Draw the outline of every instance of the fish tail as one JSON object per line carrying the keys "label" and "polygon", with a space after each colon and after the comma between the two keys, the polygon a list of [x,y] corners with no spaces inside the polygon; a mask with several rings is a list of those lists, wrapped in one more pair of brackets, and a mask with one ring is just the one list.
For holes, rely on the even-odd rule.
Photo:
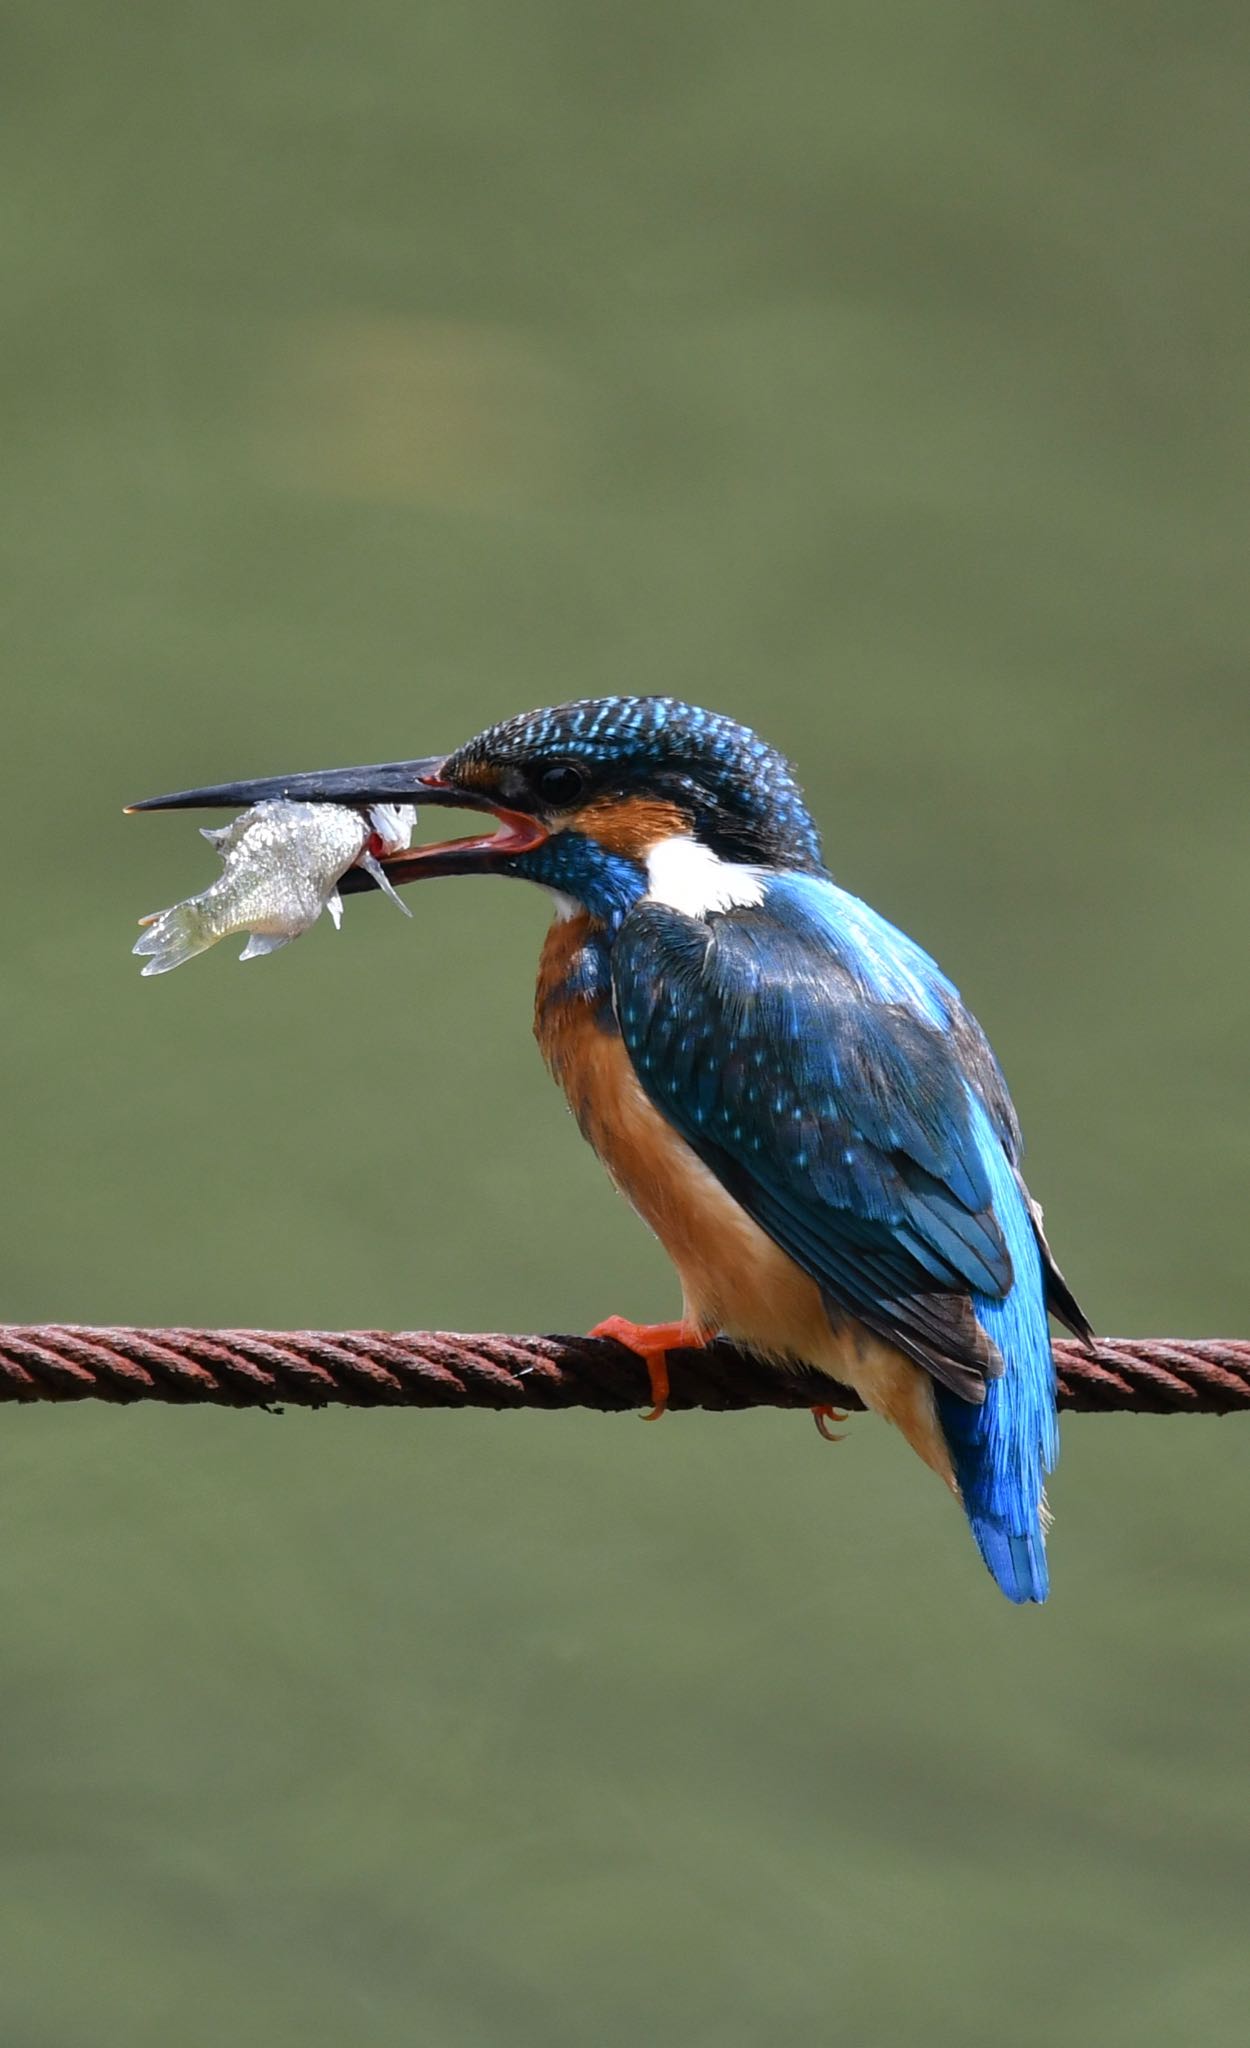
{"label": "fish tail", "polygon": [[218,936],[196,901],[189,901],[151,915],[141,921],[144,928],[132,950],[136,955],[147,956],[141,972],[145,977],[169,972],[210,947]]}

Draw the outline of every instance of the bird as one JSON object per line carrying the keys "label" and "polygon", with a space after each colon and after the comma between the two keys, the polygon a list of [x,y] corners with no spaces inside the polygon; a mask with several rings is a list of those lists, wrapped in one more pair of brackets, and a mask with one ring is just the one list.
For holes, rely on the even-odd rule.
{"label": "bird", "polygon": [[[271,800],[446,805],[492,815],[488,832],[391,853],[383,862],[390,883],[487,872],[542,885],[554,907],[537,974],[534,1027],[540,1049],[586,1140],[677,1267],[681,1318],[651,1325],[615,1315],[596,1326],[647,1362],[656,1417],[668,1398],[668,1352],[727,1336],[767,1361],[846,1385],[897,1429],[961,1504],[983,1561],[1009,1601],[1040,1604],[1048,1595],[1046,1478],[1059,1455],[1051,1314],[1088,1344],[1093,1330],[1058,1268],[1021,1170],[1021,1130],[1002,1071],[983,1031],[952,983],[918,943],[832,879],[816,826],[789,761],[744,723],[666,695],[608,695],[536,710],[495,723],[447,755],[184,790],[134,808],[233,807]],[[377,886],[357,868],[341,885],[349,891]],[[839,1411],[813,1400],[822,1428]]]}

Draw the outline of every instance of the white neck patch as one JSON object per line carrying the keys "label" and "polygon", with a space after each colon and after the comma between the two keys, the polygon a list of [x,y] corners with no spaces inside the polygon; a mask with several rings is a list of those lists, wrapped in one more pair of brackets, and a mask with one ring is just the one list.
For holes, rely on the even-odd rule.
{"label": "white neck patch", "polygon": [[747,865],[724,861],[712,850],[689,836],[672,836],[654,844],[647,855],[648,897],[695,919],[737,907],[760,905],[764,898],[764,881],[759,871]]}

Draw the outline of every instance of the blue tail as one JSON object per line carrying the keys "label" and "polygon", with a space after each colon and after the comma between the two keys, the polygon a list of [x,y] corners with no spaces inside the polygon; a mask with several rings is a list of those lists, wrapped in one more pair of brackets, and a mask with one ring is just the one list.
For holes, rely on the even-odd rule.
{"label": "blue tail", "polygon": [[1006,1597],[1017,1603],[1045,1601],[1049,1587],[1041,1504],[1044,1479],[1058,1458],[1055,1380],[1041,1257],[1024,1196],[987,1118],[980,1136],[993,1190],[993,1207],[1010,1249],[1015,1281],[1004,1301],[973,1294],[975,1317],[1003,1355],[1005,1372],[989,1384],[984,1404],[977,1407],[940,1386],[936,1389],[939,1412],[972,1531],[986,1565]]}

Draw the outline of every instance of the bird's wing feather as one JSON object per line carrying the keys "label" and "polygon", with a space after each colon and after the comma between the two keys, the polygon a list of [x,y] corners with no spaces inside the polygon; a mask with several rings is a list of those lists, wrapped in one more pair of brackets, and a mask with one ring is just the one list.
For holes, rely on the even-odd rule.
{"label": "bird's wing feather", "polygon": [[970,1092],[953,1039],[904,1001],[874,1001],[822,929],[763,907],[740,908],[706,921],[646,900],[624,921],[612,954],[615,1005],[625,1044],[643,1090],[759,1225],[818,1282],[833,1308],[863,1321],[964,1397],[978,1400],[1003,1362],[972,1314],[971,1294],[1002,1299],[1012,1286],[1012,1262],[996,1215]]}
{"label": "bird's wing feather", "polygon": [[1060,1270],[1045,1234],[1042,1209],[1026,1188],[1019,1166],[1022,1145],[1019,1124],[1001,1069],[978,1021],[957,1002],[950,1008],[949,1019],[953,1045],[963,1071],[972,1079],[1004,1151],[1013,1168],[1041,1256],[1047,1307],[1050,1313],[1087,1344],[1093,1338],[1093,1328]]}

